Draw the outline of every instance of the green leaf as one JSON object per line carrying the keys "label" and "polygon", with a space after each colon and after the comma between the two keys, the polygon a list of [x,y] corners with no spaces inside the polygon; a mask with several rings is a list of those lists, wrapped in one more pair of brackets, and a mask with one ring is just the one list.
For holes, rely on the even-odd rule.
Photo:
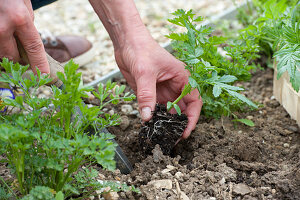
{"label": "green leaf", "polygon": [[220,93],[221,95],[222,89],[218,84],[215,84],[213,88],[213,93],[214,97],[219,97]]}
{"label": "green leaf", "polygon": [[233,91],[227,90],[228,93],[234,97],[240,100],[245,103],[254,108],[258,108],[258,106],[248,99],[243,95]]}
{"label": "green leaf", "polygon": [[218,81],[218,82],[229,83],[236,81],[238,79],[234,76],[230,75],[223,75]]}
{"label": "green leaf", "polygon": [[192,77],[190,76],[188,80],[188,81],[192,88],[196,88],[198,85],[197,81]]}
{"label": "green leaf", "polygon": [[55,199],[56,200],[64,200],[64,193],[63,195],[62,191],[60,191],[56,194]]}
{"label": "green leaf", "polygon": [[176,104],[174,104],[174,107],[178,114],[179,115],[181,115],[181,111],[180,107]]}
{"label": "green leaf", "polygon": [[233,119],[235,120],[231,120],[234,121],[239,122],[251,127],[255,126],[254,122],[252,120],[246,119]]}

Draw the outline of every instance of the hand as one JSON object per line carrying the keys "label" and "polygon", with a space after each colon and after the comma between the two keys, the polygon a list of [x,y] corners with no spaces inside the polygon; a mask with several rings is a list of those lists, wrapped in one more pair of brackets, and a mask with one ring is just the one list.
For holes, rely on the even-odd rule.
{"label": "hand", "polygon": [[20,62],[20,57],[15,38],[16,37],[19,39],[24,48],[26,52],[31,66],[33,71],[36,72],[35,67],[38,67],[41,73],[49,73],[49,67],[46,56],[43,44],[40,38],[40,36],[34,25],[33,21],[34,17],[31,2],[30,0],[2,0],[0,4],[0,59],[5,57],[16,62]]}
{"label": "hand", "polygon": [[[149,34],[137,34],[134,42],[127,42],[122,48],[115,51],[116,60],[121,71],[129,84],[136,92],[142,119],[142,120],[147,121],[151,119],[151,111],[153,111],[157,102],[165,104],[169,101],[174,101],[180,94],[188,80],[188,71],[184,69],[184,64],[178,60],[157,44]],[[195,90],[183,98],[178,104],[183,112],[188,116],[189,121],[186,129],[181,138],[187,138],[195,127],[199,117],[202,105],[201,99],[197,90]]]}

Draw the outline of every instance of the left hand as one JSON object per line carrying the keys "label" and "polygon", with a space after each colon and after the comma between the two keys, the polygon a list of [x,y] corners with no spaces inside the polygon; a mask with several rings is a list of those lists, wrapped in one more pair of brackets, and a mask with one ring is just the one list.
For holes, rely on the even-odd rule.
{"label": "left hand", "polygon": [[[141,115],[143,121],[147,121],[151,119],[151,113],[155,108],[156,102],[165,104],[169,101],[174,101],[180,94],[188,80],[189,73],[185,68],[183,63],[175,58],[171,54],[161,47],[154,40],[149,34],[137,34],[135,40],[130,42],[125,42],[121,49],[115,49],[115,58],[122,73],[131,87],[137,95],[137,98]],[[187,138],[195,127],[199,117],[202,105],[202,101],[197,90],[194,90],[182,99],[178,104],[183,112],[187,115],[189,121],[187,127],[182,136],[183,139]]]}

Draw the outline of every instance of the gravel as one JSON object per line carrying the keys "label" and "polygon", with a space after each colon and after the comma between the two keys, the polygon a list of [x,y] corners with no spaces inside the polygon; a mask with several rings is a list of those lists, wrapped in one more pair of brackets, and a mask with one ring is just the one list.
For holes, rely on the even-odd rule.
{"label": "gravel", "polygon": [[[40,30],[49,30],[55,35],[66,35],[70,34],[83,36],[90,40],[96,48],[96,56],[92,59],[91,63],[79,69],[83,74],[84,83],[90,82],[108,73],[117,68],[113,53],[113,46],[108,34],[87,0],[59,0],[59,1],[39,9],[35,11],[35,23],[39,31]],[[170,13],[180,8],[187,10],[193,9],[195,13],[207,17],[215,15],[234,5],[233,4],[232,0],[163,0],[136,0],[136,5],[143,21],[156,41],[162,44],[169,40],[163,36],[170,33],[170,24],[166,20],[171,17]],[[236,2],[241,3],[241,0]]]}

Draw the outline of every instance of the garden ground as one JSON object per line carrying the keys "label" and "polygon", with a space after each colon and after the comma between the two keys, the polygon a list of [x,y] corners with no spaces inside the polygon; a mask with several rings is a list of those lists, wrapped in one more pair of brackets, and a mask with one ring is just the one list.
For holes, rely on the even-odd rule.
{"label": "garden ground", "polygon": [[[271,69],[255,72],[252,82],[245,83],[244,87],[248,90],[246,94],[249,98],[262,104],[258,110],[245,113],[241,116],[255,121],[255,127],[250,127],[240,124],[234,124],[229,118],[223,118],[219,120],[209,120],[200,118],[195,130],[188,139],[179,143],[171,156],[164,156],[158,147],[154,150],[152,155],[145,156],[140,150],[138,143],[138,134],[140,127],[140,119],[133,114],[123,115],[121,126],[110,129],[134,166],[134,171],[128,175],[122,175],[117,171],[113,173],[100,171],[102,178],[120,180],[141,188],[142,194],[119,193],[120,199],[180,199],[188,199],[230,199],[300,199],[300,136],[299,128],[294,120],[292,120],[282,106],[272,97],[273,73]],[[121,106],[113,109],[122,113]],[[138,103],[134,102],[132,106],[136,107]]]}

